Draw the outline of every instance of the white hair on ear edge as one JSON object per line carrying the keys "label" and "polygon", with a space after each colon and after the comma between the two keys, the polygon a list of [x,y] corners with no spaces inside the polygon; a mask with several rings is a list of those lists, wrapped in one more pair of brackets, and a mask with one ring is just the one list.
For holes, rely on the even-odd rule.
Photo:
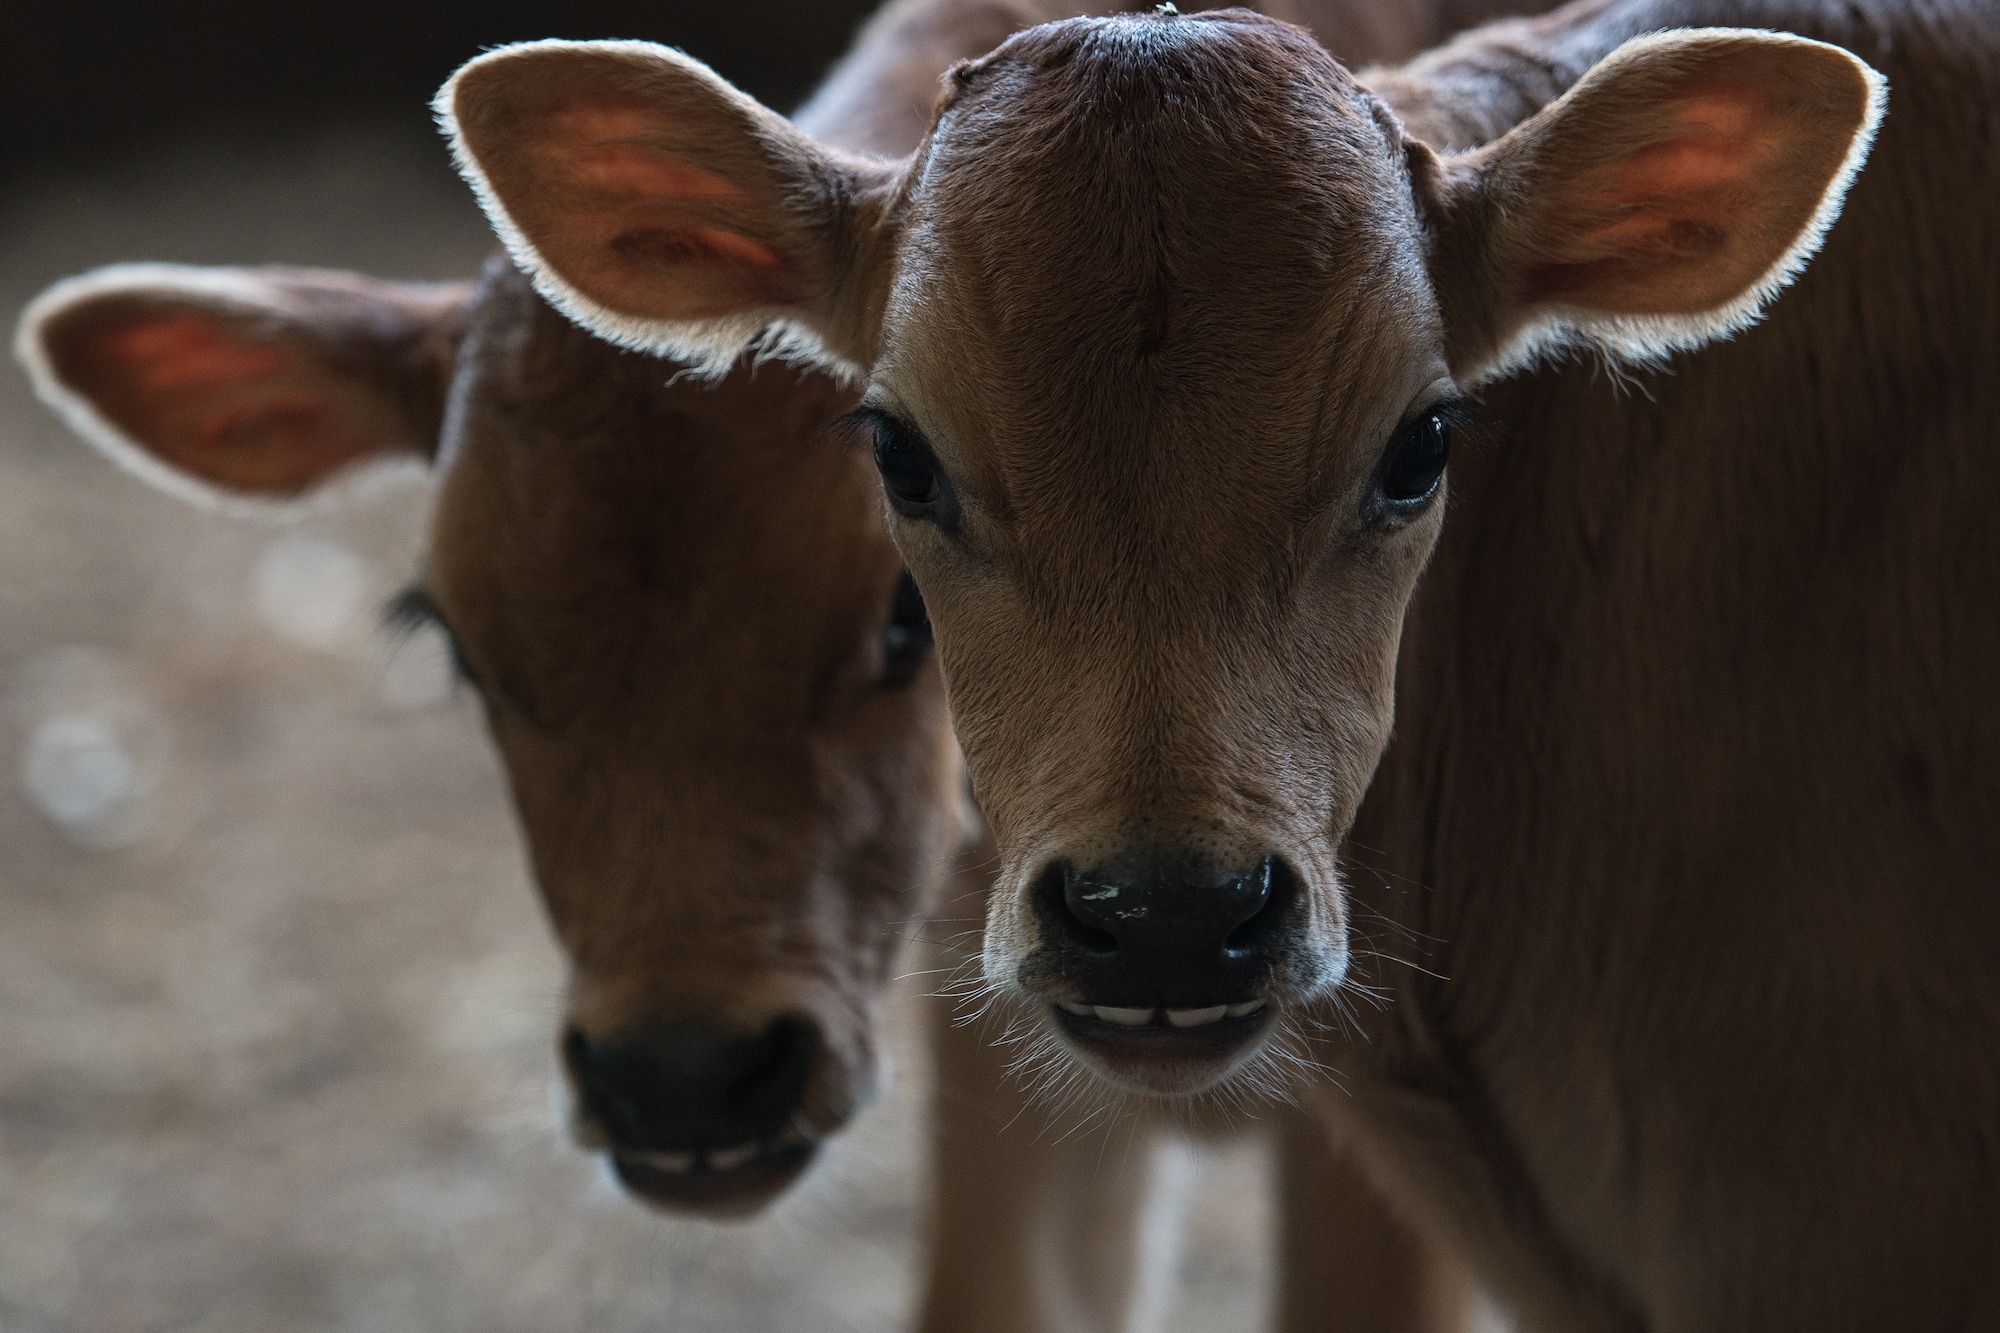
{"label": "white hair on ear edge", "polygon": [[511,259],[548,303],[579,326],[621,348],[677,361],[695,379],[720,379],[748,351],[759,361],[779,359],[817,367],[843,382],[856,385],[866,378],[866,369],[833,352],[815,331],[776,308],[709,320],[681,322],[630,315],[612,309],[572,286],[540,253],[515,222],[463,132],[457,110],[460,88],[469,75],[506,61],[552,53],[583,53],[668,62],[727,100],[756,104],[701,62],[676,49],[644,41],[581,41],[546,39],[502,46],[472,59],[455,71],[431,101],[436,122],[448,141],[453,161]]}
{"label": "white hair on ear edge", "polygon": [[267,287],[243,269],[152,262],[112,264],[58,281],[34,298],[23,310],[15,329],[14,352],[36,395],[68,428],[124,469],[155,488],[202,509],[231,517],[272,522],[289,521],[353,492],[365,475],[386,475],[383,458],[363,458],[348,466],[340,475],[300,496],[276,497],[225,489],[167,462],[104,415],[89,397],[71,387],[56,369],[44,333],[51,320],[83,304],[106,296],[157,297],[163,300],[185,299],[209,309],[247,316],[269,316],[273,311]]}
{"label": "white hair on ear edge", "polygon": [[1622,44],[1584,75],[1587,81],[1611,64],[1645,56],[1662,47],[1686,46],[1690,39],[1751,39],[1833,52],[1851,63],[1866,84],[1866,107],[1844,159],[1829,181],[1809,219],[1790,246],[1738,298],[1710,310],[1683,315],[1611,316],[1556,306],[1524,325],[1487,361],[1460,381],[1467,388],[1576,350],[1597,351],[1615,364],[1642,366],[1659,364],[1674,353],[1730,337],[1760,321],[1769,303],[1802,272],[1841,213],[1848,190],[1869,155],[1887,103],[1888,82],[1877,70],[1842,48],[1796,35],[1755,29],[1707,28],[1675,30],[1645,35]]}

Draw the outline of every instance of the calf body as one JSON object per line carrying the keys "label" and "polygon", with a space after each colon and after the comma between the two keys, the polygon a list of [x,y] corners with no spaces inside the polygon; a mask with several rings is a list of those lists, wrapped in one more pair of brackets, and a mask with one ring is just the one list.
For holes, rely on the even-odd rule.
{"label": "calf body", "polygon": [[[1360,1094],[1320,1102],[1332,1120],[1404,1145],[1364,1161],[1485,1163],[1485,1185],[1446,1206],[1453,1226],[1542,1236],[1546,1266],[1601,1296],[1600,1326],[1702,1329],[1982,1328],[2000,1320],[1991,1256],[2000,1240],[2000,998],[1990,962],[2000,944],[1999,829],[1988,814],[2000,792],[2000,637],[1991,614],[2000,580],[1990,515],[2000,500],[2000,391],[1982,364],[2000,341],[1992,203],[2000,172],[2000,31],[1977,7],[1772,7],[1751,10],[1757,21],[1827,38],[1878,64],[1891,84],[1891,112],[1823,252],[1760,327],[1621,388],[1589,364],[1567,364],[1494,385],[1484,397],[1512,438],[1453,462],[1451,512],[1403,633],[1396,732],[1356,824],[1353,893],[1363,916],[1379,912],[1437,947],[1369,973],[1398,997],[1373,1046],[1326,1048]],[[1526,24],[1444,50],[1379,90],[1433,143],[1478,142],[1520,112],[1521,50],[1547,50],[1549,25]],[[1643,26],[1735,20],[1737,6],[1654,5],[1590,31],[1604,43]],[[1420,83],[1486,84],[1486,124],[1426,114]],[[1405,1187],[1436,1203],[1449,1170]]]}
{"label": "calf body", "polygon": [[[2000,565],[1980,520],[1996,499],[1994,386],[1979,362],[2000,331],[1991,274],[2000,32],[1975,6],[1591,3],[1486,32],[1357,84],[1296,33],[1240,15],[1080,22],[1029,33],[955,75],[919,154],[901,165],[824,154],[694,67],[636,48],[535,48],[476,61],[453,88],[461,141],[522,257],[573,312],[628,340],[718,357],[771,319],[842,372],[863,378],[897,538],[931,605],[959,735],[1004,859],[986,943],[990,977],[1038,1000],[1079,1057],[1123,1083],[1186,1096],[1233,1077],[1288,1023],[1335,1073],[1314,1104],[1375,1177],[1475,1264],[1532,1327],[1587,1329],[1982,1327],[1994,1322],[1996,1059],[1991,807],[2000,747],[1986,688],[2000,662],[1990,616]],[[1573,345],[1643,364],[1732,334],[1620,397],[1618,375],[1547,358]],[[1882,109],[1878,77],[1841,47],[1886,71],[1896,107],[1844,221],[1831,225]],[[1479,385],[1507,441],[1469,449],[1460,397]],[[632,113],[612,139],[578,131],[564,110],[608,103]],[[1760,327],[1746,329],[1832,230],[1828,250]]]}

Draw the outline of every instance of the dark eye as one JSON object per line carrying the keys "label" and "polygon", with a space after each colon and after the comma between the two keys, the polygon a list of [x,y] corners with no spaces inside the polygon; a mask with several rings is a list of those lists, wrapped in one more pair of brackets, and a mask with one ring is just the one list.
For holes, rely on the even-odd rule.
{"label": "dark eye", "polygon": [[1449,411],[1432,409],[1402,427],[1391,441],[1380,466],[1378,486],[1381,497],[1397,508],[1412,508],[1427,500],[1436,492],[1448,460],[1452,430]]}
{"label": "dark eye", "polygon": [[942,520],[947,517],[948,489],[931,449],[914,430],[887,414],[863,409],[865,418],[872,429],[874,459],[890,500],[903,514]]}
{"label": "dark eye", "polygon": [[883,665],[881,683],[889,688],[900,688],[911,684],[932,648],[932,631],[921,594],[909,573],[904,572],[899,580],[890,611],[890,618],[881,635]]}

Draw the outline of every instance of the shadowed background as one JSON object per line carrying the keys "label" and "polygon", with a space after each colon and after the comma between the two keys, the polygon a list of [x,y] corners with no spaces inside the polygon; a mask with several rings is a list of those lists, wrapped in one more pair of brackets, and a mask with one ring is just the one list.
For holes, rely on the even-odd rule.
{"label": "shadowed background", "polygon": [[172,4],[134,4],[127,0],[18,0],[10,6],[0,50],[0,163],[13,170],[147,151],[191,132],[282,134],[333,118],[361,115],[419,124],[429,97],[458,64],[488,45],[552,36],[645,38],[684,48],[773,106],[788,110],[809,90],[872,6],[865,0],[740,0],[706,6],[661,0],[458,0],[345,0],[341,3],[272,4],[265,0],[181,0]]}
{"label": "shadowed background", "polygon": [[[903,1326],[914,1250],[924,1074],[921,1052],[902,1042],[896,1091],[846,1138],[831,1163],[765,1222],[726,1230],[663,1221],[601,1185],[592,1162],[563,1143],[548,1112],[561,967],[527,877],[502,782],[471,699],[453,691],[436,641],[390,645],[376,629],[379,606],[416,571],[427,486],[418,472],[385,477],[283,526],[220,519],[154,493],[91,453],[34,402],[11,366],[0,381],[0,1333],[663,1330],[889,1330]],[[778,106],[792,106],[843,45],[861,14],[858,3],[582,3],[112,4],[15,3],[0,49],[0,303],[8,314],[57,277],[117,260],[335,265],[403,279],[470,276],[492,242],[428,122],[426,99],[454,66],[486,44],[543,36],[652,38],[683,46]],[[1171,1328],[1255,1327],[1267,1226],[1254,1153],[1173,1158],[1190,1200]]]}

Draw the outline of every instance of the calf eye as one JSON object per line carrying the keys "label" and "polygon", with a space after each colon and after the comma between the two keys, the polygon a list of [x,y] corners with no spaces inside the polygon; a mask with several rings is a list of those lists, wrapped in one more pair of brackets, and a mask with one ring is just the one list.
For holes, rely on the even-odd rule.
{"label": "calf eye", "polygon": [[903,572],[892,602],[889,622],[882,632],[882,684],[891,688],[905,687],[912,682],[930,651],[932,644],[932,631],[921,594],[909,573]]}
{"label": "calf eye", "polygon": [[915,430],[885,413],[864,407],[855,415],[872,430],[874,460],[891,504],[907,517],[930,519],[949,529],[955,513],[950,488],[930,448]]}
{"label": "calf eye", "polygon": [[939,488],[936,466],[928,450],[901,424],[885,416],[874,419],[874,458],[886,488],[892,497],[910,506],[924,505],[935,499]]}
{"label": "calf eye", "polygon": [[1384,498],[1397,506],[1413,506],[1429,498],[1437,489],[1449,456],[1451,428],[1447,413],[1433,409],[1401,428],[1386,451],[1380,474],[1380,488]]}

